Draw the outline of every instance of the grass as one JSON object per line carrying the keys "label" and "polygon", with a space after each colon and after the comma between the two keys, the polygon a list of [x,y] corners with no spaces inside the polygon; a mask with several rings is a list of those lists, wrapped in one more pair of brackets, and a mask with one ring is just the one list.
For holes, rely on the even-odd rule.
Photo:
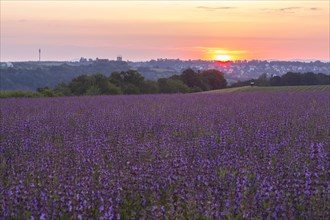
{"label": "grass", "polygon": [[223,89],[219,90],[206,91],[205,93],[223,93],[242,92],[267,92],[286,91],[298,92],[301,91],[330,91],[330,85],[309,85],[307,86],[275,86],[263,87],[253,86],[255,87],[247,86],[239,87]]}
{"label": "grass", "polygon": [[42,97],[44,96],[40,93],[31,91],[0,91],[0,98],[5,98],[22,97]]}
{"label": "grass", "polygon": [[[255,87],[247,86],[231,88],[201,92],[202,93],[222,93],[243,92],[267,92],[288,91],[296,92],[303,91],[329,91],[330,93],[330,85],[311,85],[307,86],[275,86],[263,87],[253,86]],[[38,92],[28,91],[0,91],[0,98],[26,97],[44,97],[48,95],[46,95]]]}

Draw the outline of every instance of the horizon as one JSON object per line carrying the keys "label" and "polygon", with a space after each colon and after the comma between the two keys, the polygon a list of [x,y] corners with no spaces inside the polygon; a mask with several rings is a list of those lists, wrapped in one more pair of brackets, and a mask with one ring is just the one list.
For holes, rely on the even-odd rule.
{"label": "horizon", "polygon": [[[288,60],[274,59],[240,59],[238,60],[234,60],[224,61],[227,62],[234,63],[240,61],[248,62],[253,61],[258,61],[277,62],[300,62],[304,63],[315,62],[330,63],[330,60],[309,59],[292,59]],[[4,61],[0,60],[1,63],[32,62],[30,63],[57,62],[63,62],[74,63],[78,62],[82,58],[91,59],[93,60],[91,61],[97,61],[97,59],[103,60],[104,59],[110,61],[116,61],[116,59],[108,58],[102,58],[98,57],[94,58],[85,57],[81,57],[81,58],[79,58],[68,60],[40,60],[42,61],[36,60],[12,60]],[[215,62],[219,62],[218,60],[194,59],[190,59],[170,58],[151,58],[153,59],[145,60],[124,60],[123,58],[123,62],[148,62],[154,60],[158,61],[159,60],[168,60],[189,61],[200,61]]]}
{"label": "horizon", "polygon": [[329,6],[328,1],[321,0],[317,1],[197,1],[78,1],[1,1],[1,49],[0,58],[1,62],[26,62],[39,60],[38,51],[41,47],[41,61],[54,61],[71,62],[82,57],[90,58],[111,59],[121,54],[124,60],[136,62],[142,62],[163,57],[169,59],[192,60],[257,60],[298,61],[305,62],[315,61],[330,62],[329,41]]}

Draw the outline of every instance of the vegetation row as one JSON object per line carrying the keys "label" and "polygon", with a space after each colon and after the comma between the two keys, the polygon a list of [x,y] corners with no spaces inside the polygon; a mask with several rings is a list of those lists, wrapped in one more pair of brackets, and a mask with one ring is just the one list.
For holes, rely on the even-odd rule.
{"label": "vegetation row", "polygon": [[270,77],[265,73],[260,75],[257,79],[252,79],[245,81],[237,81],[239,82],[233,84],[232,87],[239,87],[244,86],[251,85],[251,81],[254,85],[259,86],[291,86],[312,85],[330,85],[330,75],[325,74],[321,73],[316,74],[312,72],[303,73],[297,72],[289,72],[281,76],[274,75]]}
{"label": "vegetation row", "polygon": [[198,73],[191,69],[188,69],[183,71],[181,75],[175,75],[168,78],[162,78],[157,81],[146,80],[139,72],[132,70],[118,72],[114,72],[108,77],[102,74],[86,75],[81,75],[75,78],[69,83],[62,83],[58,85],[53,89],[47,87],[39,88],[37,89],[37,93],[11,92],[3,92],[3,97],[10,96],[18,97],[23,95],[28,97],[41,96],[71,96],[94,95],[132,94],[144,94],[167,93],[184,93],[204,91],[219,89],[225,88],[228,85],[223,73],[217,70],[206,70]]}
{"label": "vegetation row", "polygon": [[[70,83],[60,83],[52,89],[48,87],[37,88],[36,92],[28,91],[0,91],[0,98],[11,97],[41,97],[64,96],[102,95],[133,94],[145,94],[168,93],[188,93],[206,91],[210,91],[227,88],[227,82],[223,73],[217,70],[207,70],[197,72],[191,69],[187,69],[180,75],[174,75],[168,78],[161,78],[156,81],[146,80],[138,71],[132,70],[117,72],[113,72],[109,77],[102,74],[86,75],[81,75],[75,78]],[[262,74],[259,78],[245,81],[239,81],[231,85],[232,88],[252,85],[262,87],[273,87],[275,88],[264,90],[269,91],[279,90],[273,86],[280,86],[284,88],[288,86],[317,85],[330,85],[330,75],[320,73],[316,74],[311,72],[302,73],[289,72],[281,76],[274,76],[270,77],[266,74]],[[261,87],[258,91],[262,91]],[[246,91],[244,89],[238,91]]]}

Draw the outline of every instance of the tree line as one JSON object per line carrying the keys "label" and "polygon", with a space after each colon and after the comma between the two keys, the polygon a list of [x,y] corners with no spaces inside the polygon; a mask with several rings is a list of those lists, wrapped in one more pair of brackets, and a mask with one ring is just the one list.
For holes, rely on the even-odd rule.
{"label": "tree line", "polygon": [[239,81],[233,84],[232,83],[232,87],[238,87],[250,85],[252,81],[256,86],[289,86],[310,85],[330,85],[330,75],[328,75],[321,73],[316,73],[318,74],[311,72],[304,73],[296,72],[287,72],[287,73],[281,76],[274,75],[270,77],[265,73],[260,75],[257,79],[253,79],[245,81]]}
{"label": "tree line", "polygon": [[6,90],[11,91],[13,90],[34,91],[38,88],[47,86],[53,88],[60,82],[70,82],[74,78],[86,73],[102,73],[108,76],[115,71],[126,71],[130,69],[130,66],[125,62],[111,61],[103,63],[96,61],[88,65],[83,65],[75,63],[64,63],[60,65],[52,64],[46,65],[48,64],[33,62],[15,62],[15,67],[8,68],[4,68],[0,69],[1,90]]}
{"label": "tree line", "polygon": [[47,87],[39,88],[36,91],[43,94],[46,96],[70,96],[93,95],[103,95],[126,94],[145,94],[168,93],[187,93],[205,91],[226,88],[227,82],[222,72],[215,70],[196,71],[192,69],[186,69],[179,75],[174,75],[168,78],[161,78],[156,81],[146,80],[137,70],[119,71],[121,72],[115,71],[110,76],[106,76],[100,73],[91,75],[81,75],[75,78],[70,83],[59,83],[53,90]]}

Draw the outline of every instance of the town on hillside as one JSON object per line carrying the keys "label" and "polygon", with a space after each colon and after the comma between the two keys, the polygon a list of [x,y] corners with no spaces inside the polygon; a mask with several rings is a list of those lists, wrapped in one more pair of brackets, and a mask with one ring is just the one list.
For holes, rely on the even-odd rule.
{"label": "town on hillside", "polygon": [[[89,75],[99,73],[109,76],[116,71],[136,70],[147,80],[151,80],[155,81],[161,78],[167,78],[176,75],[180,75],[186,69],[191,68],[197,72],[209,69],[214,69],[223,72],[226,79],[230,85],[238,81],[244,81],[257,78],[264,73],[269,77],[280,76],[289,72],[295,72],[304,73],[308,72],[330,74],[330,62],[318,61],[279,61],[257,60],[240,60],[224,62],[211,60],[188,60],[159,58],[146,61],[124,61],[123,56],[119,56],[115,59],[101,59],[81,58],[75,61],[38,61],[16,62],[1,62],[0,74],[1,89],[10,90],[15,90],[19,89],[26,90],[35,89],[41,86],[47,86],[52,87],[62,82],[66,83],[78,76],[84,74]],[[33,82],[34,86],[30,85],[29,81]]]}

